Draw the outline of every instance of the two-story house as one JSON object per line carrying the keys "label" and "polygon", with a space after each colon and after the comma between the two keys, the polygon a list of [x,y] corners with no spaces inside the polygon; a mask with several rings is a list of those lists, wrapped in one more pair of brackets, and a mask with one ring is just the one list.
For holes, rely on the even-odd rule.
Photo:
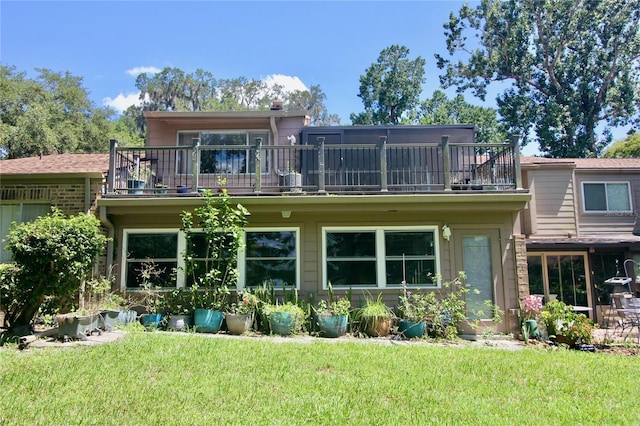
{"label": "two-story house", "polygon": [[[480,293],[470,292],[467,301],[473,307],[489,299],[507,312],[518,307],[518,299],[528,292],[525,240],[520,231],[519,213],[530,199],[529,191],[521,187],[517,139],[503,144],[476,145],[474,126],[416,126],[310,127],[305,111],[272,110],[268,111],[194,112],[147,112],[148,134],[145,148],[128,148],[112,143],[108,189],[98,204],[100,217],[110,231],[119,288],[132,292],[140,287],[139,270],[150,257],[161,269],[178,271],[176,277],[166,273],[164,286],[189,285],[181,270],[185,238],[181,229],[181,213],[202,205],[202,190],[226,188],[235,202],[243,204],[251,213],[246,231],[246,246],[239,256],[239,288],[253,288],[269,281],[280,287],[297,288],[301,297],[325,297],[330,283],[336,292],[352,290],[356,304],[367,295],[382,293],[389,303],[395,304],[403,281],[411,288],[435,289],[464,270],[467,275],[466,285]],[[498,331],[515,331],[518,319],[508,314]]]}
{"label": "two-story house", "polygon": [[[528,273],[531,293],[544,295],[546,299],[557,298],[571,305],[580,306],[596,320],[602,322],[610,303],[609,294],[615,290],[637,291],[635,284],[640,274],[640,230],[638,216],[640,209],[640,159],[554,159],[523,157],[521,162],[523,181],[523,186],[531,191],[532,199],[523,212],[522,231],[527,237]],[[616,288],[605,280],[616,276],[633,278],[629,288]]]}

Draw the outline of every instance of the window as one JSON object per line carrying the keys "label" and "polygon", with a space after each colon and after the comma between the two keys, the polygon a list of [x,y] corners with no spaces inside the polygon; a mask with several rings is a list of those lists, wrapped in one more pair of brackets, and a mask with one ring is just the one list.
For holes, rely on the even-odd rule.
{"label": "window", "polygon": [[[235,267],[230,265],[229,256],[229,250],[225,250],[221,257],[214,259],[213,253],[210,254],[205,232],[193,232],[190,239],[192,246],[191,246],[194,262],[194,267],[192,272],[188,267],[183,269],[187,270],[186,282],[186,286],[192,286],[195,282],[196,277],[204,276],[210,270],[215,269],[218,271],[227,271],[229,267]],[[219,232],[221,247],[228,247],[231,243],[230,238],[232,237]],[[189,243],[185,240],[185,248]],[[183,262],[182,255],[180,261]],[[181,233],[181,236],[186,236]]]}
{"label": "window", "polygon": [[590,300],[589,283],[586,254],[577,252],[549,252],[549,253],[528,254],[529,285],[531,294],[540,294],[545,296],[545,302],[556,299],[573,306],[591,306]]}
{"label": "window", "polygon": [[631,212],[631,202],[629,184],[628,182],[609,182],[605,183],[583,183],[583,200],[585,212]]}
{"label": "window", "polygon": [[[39,217],[47,215],[49,212],[51,207],[49,203],[41,204],[18,203],[16,204],[5,204],[0,206],[0,242],[8,236],[12,222],[20,223],[32,221]],[[11,252],[5,249],[4,243],[2,243],[0,254],[0,263],[11,262]]]}
{"label": "window", "polygon": [[[269,131],[250,131],[222,132],[203,131],[199,132],[178,132],[178,145],[192,148],[194,139],[200,140],[200,174],[232,174],[255,173],[255,155],[251,155],[251,150],[254,146],[256,138],[261,138],[264,144],[269,144]],[[186,150],[178,153],[178,173],[187,174],[192,173],[191,166],[191,150]],[[269,160],[265,157],[261,164],[262,173],[268,173]],[[234,147],[236,149],[207,149],[206,146],[224,146]]]}
{"label": "window", "polygon": [[151,231],[125,231],[125,244],[124,269],[125,284],[126,288],[139,288],[142,284],[142,271],[151,266],[156,273],[152,273],[150,279],[155,287],[176,287],[176,274],[178,266],[179,240],[177,231]]}
{"label": "window", "polygon": [[283,286],[299,288],[298,261],[298,237],[299,233],[297,229],[279,229],[253,230],[247,230],[245,234],[246,241],[245,250],[241,252],[239,258],[241,280],[240,287],[256,287],[271,281],[277,290]]}
{"label": "window", "polygon": [[404,279],[409,286],[436,286],[432,278],[438,274],[436,227],[416,228],[390,227],[385,228],[333,228],[324,230],[324,282],[323,287],[327,287],[329,282],[333,287],[382,287],[399,286]]}
{"label": "window", "polygon": [[466,296],[467,309],[470,316],[475,317],[475,314],[481,311],[484,313],[483,319],[491,318],[493,312],[489,312],[484,303],[487,300],[494,302],[493,275],[491,257],[491,241],[489,236],[462,236],[463,250],[463,257],[464,269],[466,276],[466,284],[471,290]]}

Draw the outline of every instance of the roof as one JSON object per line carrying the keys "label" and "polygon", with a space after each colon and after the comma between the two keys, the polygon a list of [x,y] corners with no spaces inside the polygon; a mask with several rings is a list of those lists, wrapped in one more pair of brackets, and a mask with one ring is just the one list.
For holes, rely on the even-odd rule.
{"label": "roof", "polygon": [[562,165],[584,170],[592,169],[601,170],[636,170],[640,171],[640,158],[550,158],[521,156],[521,165],[525,167],[546,166],[562,166]]}
{"label": "roof", "polygon": [[68,174],[79,174],[96,173],[107,174],[109,167],[109,153],[102,154],[66,154],[48,155],[15,159],[0,160],[0,175]]}
{"label": "roof", "polygon": [[188,112],[166,111],[143,111],[144,118],[151,119],[200,119],[204,120],[217,119],[227,119],[234,118],[238,119],[259,118],[282,117],[306,117],[309,113],[304,110],[245,110],[241,111],[200,111]]}

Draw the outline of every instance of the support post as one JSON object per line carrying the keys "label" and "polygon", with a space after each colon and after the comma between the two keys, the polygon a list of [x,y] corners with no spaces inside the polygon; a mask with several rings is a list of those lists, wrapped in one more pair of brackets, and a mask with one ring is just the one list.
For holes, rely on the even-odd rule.
{"label": "support post", "polygon": [[196,192],[199,186],[199,179],[200,149],[199,151],[200,143],[200,138],[193,138],[192,141],[193,145],[192,154],[192,186],[191,191]]}
{"label": "support post", "polygon": [[514,182],[516,190],[523,189],[522,184],[521,168],[520,159],[520,147],[519,143],[520,135],[512,135],[511,138],[512,151],[514,166]]}
{"label": "support post", "polygon": [[318,192],[325,192],[325,137],[317,137],[318,145]]}
{"label": "support post", "polygon": [[109,168],[107,182],[107,193],[116,193],[115,189],[116,177],[115,179],[116,171],[116,154],[118,143],[117,139],[110,139],[110,147]]}
{"label": "support post", "polygon": [[451,165],[449,145],[449,135],[443,135],[441,144],[443,160],[444,183],[444,187],[445,191],[451,191]]}
{"label": "support post", "polygon": [[386,151],[387,145],[387,136],[379,136],[379,142],[378,147],[380,158],[380,170],[381,188],[381,192],[388,192],[387,161]]}
{"label": "support post", "polygon": [[261,193],[261,168],[262,146],[263,140],[260,136],[255,139],[255,170],[254,174],[255,182],[254,192]]}

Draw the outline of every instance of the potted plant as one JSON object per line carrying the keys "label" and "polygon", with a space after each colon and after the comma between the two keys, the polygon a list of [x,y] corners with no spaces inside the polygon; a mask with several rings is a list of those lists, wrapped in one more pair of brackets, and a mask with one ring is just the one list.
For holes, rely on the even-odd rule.
{"label": "potted plant", "polygon": [[591,344],[593,336],[594,323],[585,315],[577,313],[573,311],[573,307],[558,300],[554,300],[547,303],[541,311],[540,316],[547,330],[550,339],[557,343],[566,344],[572,347],[582,344]]}
{"label": "potted plant", "polygon": [[193,322],[192,317],[194,310],[194,305],[195,293],[192,289],[178,288],[164,295],[163,300],[163,307],[162,311],[167,315],[167,329],[170,330],[181,331],[191,326]]}
{"label": "potted plant", "polygon": [[159,182],[155,184],[154,194],[167,194],[169,186],[169,185],[164,184],[161,182]]}
{"label": "potted plant", "polygon": [[64,339],[70,338],[83,340],[87,340],[88,336],[95,332],[100,334],[101,330],[99,328],[99,314],[97,311],[87,310],[79,310],[71,313],[56,315],[55,319],[58,325],[58,337]]}
{"label": "potted plant", "polygon": [[369,296],[365,300],[365,305],[359,308],[356,312],[356,316],[360,324],[361,329],[368,335],[372,337],[383,337],[389,335],[392,323],[393,316],[394,316],[392,311],[382,300],[382,294],[380,293],[375,300]]}
{"label": "potted plant", "polygon": [[524,342],[528,345],[529,339],[536,339],[540,337],[540,333],[537,321],[540,313],[543,308],[542,297],[537,295],[529,295],[520,302],[520,307],[519,314],[521,322],[521,329]]}
{"label": "potted plant", "polygon": [[231,304],[225,313],[225,319],[228,330],[230,334],[239,335],[244,333],[251,329],[254,319],[254,315],[258,304],[258,300],[257,296],[248,291],[242,291],[237,293],[237,302]]}
{"label": "potted plant", "polygon": [[159,268],[153,259],[147,259],[138,271],[141,281],[141,290],[139,293],[139,302],[142,306],[143,313],[140,317],[140,321],[145,328],[150,329],[160,328],[166,315],[162,311],[164,294],[162,293],[161,288],[155,285],[157,281],[164,272],[164,269]]}
{"label": "potted plant", "polygon": [[138,163],[134,163],[129,166],[127,170],[127,186],[129,194],[142,194],[147,182],[153,174],[151,170],[148,166]]}
{"label": "potted plant", "polygon": [[315,313],[315,317],[320,337],[336,338],[346,334],[348,324],[348,320],[351,309],[351,303],[348,297],[335,297],[331,285],[329,285],[329,301],[321,300],[314,309]]}
{"label": "potted plant", "polygon": [[265,305],[263,309],[265,314],[268,319],[271,331],[282,336],[286,336],[299,333],[302,330],[306,317],[304,310],[298,305],[291,302],[287,302],[283,304],[275,304]]}
{"label": "potted plant", "polygon": [[217,333],[221,328],[224,317],[224,308],[226,305],[226,299],[229,292],[226,286],[208,286],[201,289],[195,284],[193,287],[194,293],[194,324],[196,332],[207,333]]}
{"label": "potted plant", "polygon": [[434,293],[426,293],[412,292],[407,289],[405,281],[402,281],[403,292],[399,297],[399,301],[398,310],[400,319],[398,329],[398,333],[404,338],[408,339],[421,337],[425,334],[426,328],[426,322],[431,316],[430,314],[433,310],[435,299]]}

